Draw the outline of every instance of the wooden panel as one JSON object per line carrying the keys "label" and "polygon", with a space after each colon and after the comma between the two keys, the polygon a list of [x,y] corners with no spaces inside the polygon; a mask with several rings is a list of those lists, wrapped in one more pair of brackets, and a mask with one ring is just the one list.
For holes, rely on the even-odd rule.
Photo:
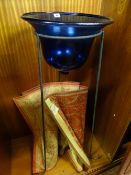
{"label": "wooden panel", "polygon": [[[29,133],[27,127],[12,101],[12,97],[19,95],[23,91],[28,89],[39,84],[38,72],[37,58],[36,49],[36,40],[31,28],[27,23],[20,18],[22,14],[27,12],[34,11],[68,11],[90,13],[94,13],[99,14],[101,6],[101,0],[89,0],[91,1],[83,0],[24,0],[20,1],[16,0],[0,0],[0,45],[0,98],[1,96],[0,105],[0,111],[2,120],[4,121],[5,129],[11,136],[15,137]],[[57,72],[48,66],[44,60],[44,81],[54,81],[58,80]]]}
{"label": "wooden panel", "polygon": [[103,57],[102,73],[100,85],[100,91],[99,95],[97,111],[96,130],[97,137],[110,159],[112,159],[121,141],[126,129],[129,124],[131,117],[131,70],[131,50],[130,46],[131,44],[131,22],[130,24],[131,18],[130,13],[131,5],[131,1],[127,0],[103,0],[102,7],[102,14],[112,17],[114,20],[114,24],[107,28],[105,34],[104,59]]}
{"label": "wooden panel", "polygon": [[11,175],[11,152],[10,141],[4,138],[1,138],[0,136],[0,174],[9,175]]}

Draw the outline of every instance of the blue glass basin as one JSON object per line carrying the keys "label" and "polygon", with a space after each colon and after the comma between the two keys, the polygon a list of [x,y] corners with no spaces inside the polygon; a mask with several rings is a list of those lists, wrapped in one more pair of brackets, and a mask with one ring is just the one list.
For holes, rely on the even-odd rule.
{"label": "blue glass basin", "polygon": [[48,64],[61,71],[68,72],[69,70],[77,68],[84,64],[88,57],[89,51],[92,44],[94,38],[98,35],[99,35],[103,27],[112,23],[111,19],[103,16],[88,14],[77,13],[57,12],[31,12],[33,13],[29,13],[23,14],[22,18],[30,23],[34,28],[37,34],[39,35],[41,43],[43,54]]}

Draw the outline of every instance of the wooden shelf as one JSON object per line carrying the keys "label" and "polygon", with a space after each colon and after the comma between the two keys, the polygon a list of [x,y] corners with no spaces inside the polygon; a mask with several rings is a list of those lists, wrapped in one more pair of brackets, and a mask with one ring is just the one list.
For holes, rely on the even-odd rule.
{"label": "wooden shelf", "polygon": [[[31,163],[32,165],[31,159],[32,161],[32,140],[30,136],[26,137],[25,137],[12,140],[12,147],[11,166],[11,175],[31,175],[31,169],[32,171]],[[97,158],[98,157],[100,158],[98,159],[91,160],[91,168],[87,170],[85,170],[86,172],[86,174],[90,174],[93,172],[94,172],[109,164],[109,160],[108,159],[99,145],[96,139],[94,137],[93,140],[93,157]],[[65,154],[64,156],[58,159],[58,162],[54,169],[51,170],[47,172],[46,171],[46,175],[74,175],[83,174],[83,172],[81,173],[77,173],[74,168],[69,159],[67,155]]]}

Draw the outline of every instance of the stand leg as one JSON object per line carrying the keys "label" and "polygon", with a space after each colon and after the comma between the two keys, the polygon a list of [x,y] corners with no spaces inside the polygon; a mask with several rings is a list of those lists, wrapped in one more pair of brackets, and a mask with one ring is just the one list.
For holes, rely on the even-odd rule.
{"label": "stand leg", "polygon": [[92,151],[92,147],[93,137],[95,124],[96,112],[97,101],[98,95],[99,85],[100,77],[101,69],[102,59],[103,49],[104,35],[104,31],[102,31],[101,36],[101,42],[99,55],[99,59],[97,73],[96,85],[95,96],[94,103],[93,114],[92,121],[91,136],[90,142],[91,144],[90,143],[89,153],[91,158],[92,158],[91,151]]}
{"label": "stand leg", "polygon": [[40,52],[40,39],[38,35],[37,36],[37,43],[38,57],[39,71],[40,85],[41,100],[41,111],[42,117],[43,129],[43,133],[44,147],[44,151],[43,164],[45,165],[45,169],[43,173],[45,173],[46,169],[46,146],[45,131],[45,125],[44,110],[44,102],[43,98],[44,100],[43,91],[43,85],[42,70],[42,66]]}

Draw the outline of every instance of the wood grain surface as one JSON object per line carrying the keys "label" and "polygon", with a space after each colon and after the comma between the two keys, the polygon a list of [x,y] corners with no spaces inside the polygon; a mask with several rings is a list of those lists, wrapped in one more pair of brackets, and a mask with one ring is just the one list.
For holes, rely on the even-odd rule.
{"label": "wood grain surface", "polygon": [[116,0],[103,1],[102,5],[102,9],[101,14],[109,16],[114,19],[114,24],[105,30],[105,40],[103,61],[99,96],[97,110],[96,131],[97,137],[106,153],[111,160],[113,158],[127,128],[131,119],[131,46],[131,18],[130,13],[131,5],[131,1],[127,0],[121,0],[117,1]]}
{"label": "wood grain surface", "polygon": [[[75,12],[92,13],[99,14],[101,9],[101,0],[89,0],[91,1],[83,0],[24,0],[20,1],[16,0],[0,0],[0,118],[0,122],[3,127],[3,131],[8,133],[11,137],[19,137],[26,134],[30,132],[24,121],[13,103],[12,99],[13,97],[21,94],[21,92],[31,88],[39,84],[39,79],[37,59],[36,44],[36,40],[31,26],[21,19],[21,14],[32,11],[68,11]],[[43,73],[44,81],[58,81],[58,74],[55,70],[50,67],[43,60]],[[75,72],[75,77],[77,73],[79,73]]]}

